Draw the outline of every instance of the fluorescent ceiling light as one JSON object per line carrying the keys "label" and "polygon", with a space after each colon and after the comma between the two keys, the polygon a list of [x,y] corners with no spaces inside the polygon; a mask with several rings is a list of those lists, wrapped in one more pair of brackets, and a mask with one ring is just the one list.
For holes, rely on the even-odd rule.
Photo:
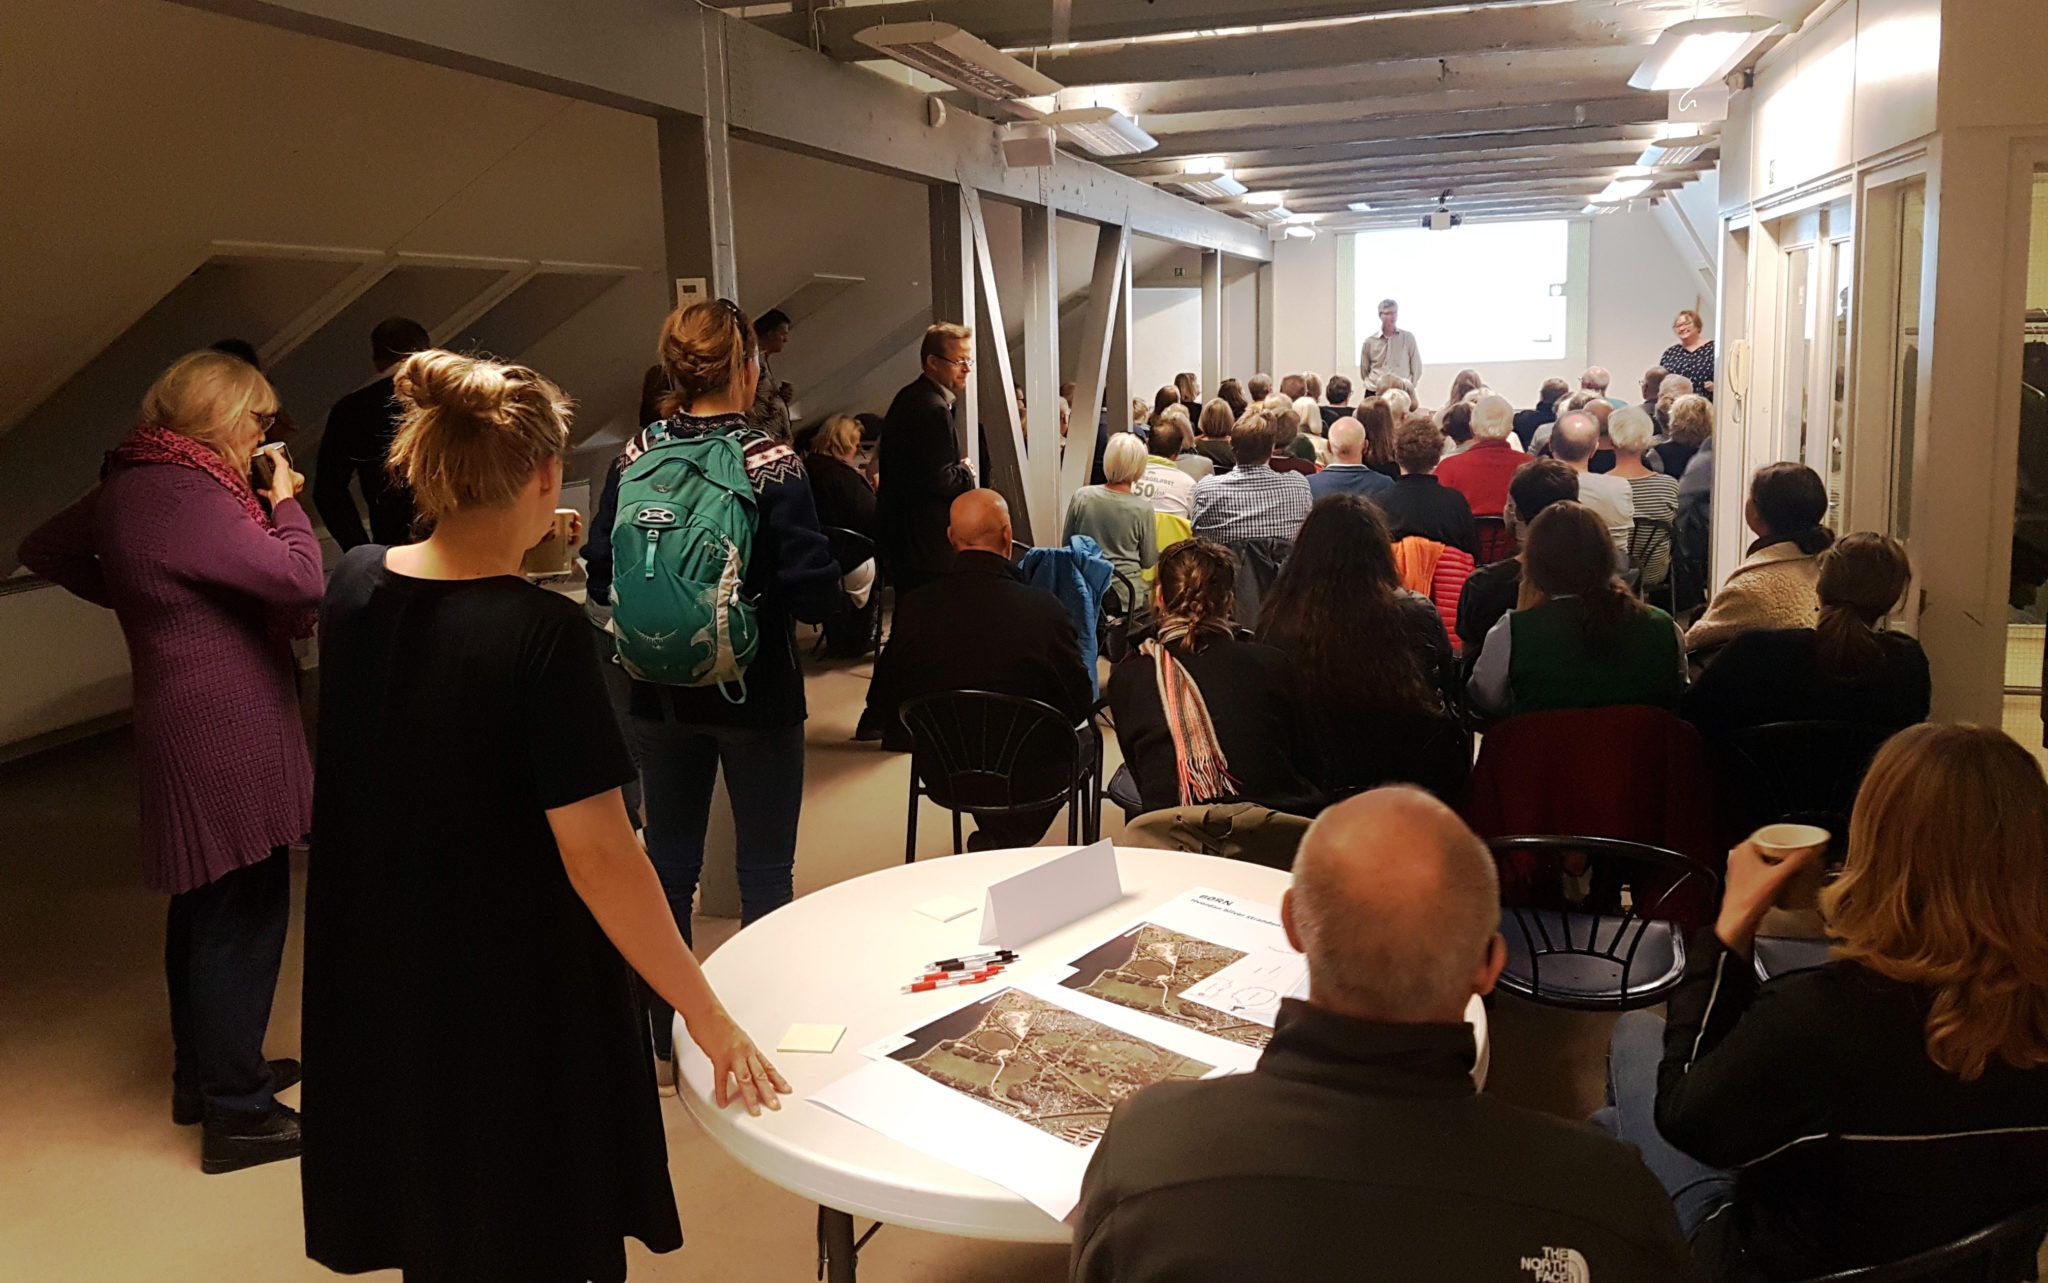
{"label": "fluorescent ceiling light", "polygon": [[1043,123],[1057,128],[1065,139],[1098,156],[1134,155],[1157,147],[1157,140],[1145,131],[1131,118],[1112,108],[1092,107],[1050,112],[1041,118]]}
{"label": "fluorescent ceiling light", "polygon": [[1291,223],[1284,228],[1285,237],[1295,239],[1314,239],[1316,235],[1316,228],[1300,223]]}
{"label": "fluorescent ceiling light", "polygon": [[1673,166],[1688,164],[1698,159],[1717,145],[1717,140],[1708,134],[1663,138],[1649,144],[1636,162],[1641,167]]}
{"label": "fluorescent ceiling light", "polygon": [[1650,189],[1654,181],[1649,178],[1615,178],[1599,193],[1591,198],[1594,203],[1599,204],[1624,202],[1641,195]]}
{"label": "fluorescent ceiling light", "polygon": [[1767,38],[1782,28],[1776,20],[1758,16],[1683,20],[1663,30],[1628,84],[1637,89],[1664,91],[1691,89],[1724,78]]}
{"label": "fluorescent ceiling light", "polygon": [[1296,217],[1290,210],[1280,203],[1278,193],[1252,193],[1239,202],[1244,206],[1244,213],[1253,220],[1263,223],[1285,223]]}
{"label": "fluorescent ceiling light", "polygon": [[1063,86],[953,24],[941,21],[874,25],[856,33],[857,40],[899,62],[989,101],[1005,101],[1057,93]]}
{"label": "fluorescent ceiling light", "polygon": [[1171,174],[1153,177],[1147,180],[1156,184],[1179,186],[1191,194],[1206,199],[1231,199],[1244,196],[1248,190],[1245,185],[1223,170]]}
{"label": "fluorescent ceiling light", "polygon": [[1363,201],[1347,203],[1347,209],[1353,212],[1365,213],[1374,211],[1375,207],[1372,203]]}

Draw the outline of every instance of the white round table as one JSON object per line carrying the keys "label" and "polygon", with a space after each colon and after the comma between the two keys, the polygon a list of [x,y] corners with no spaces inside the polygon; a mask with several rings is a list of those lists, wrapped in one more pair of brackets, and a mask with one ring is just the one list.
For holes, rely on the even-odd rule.
{"label": "white round table", "polygon": [[[913,995],[899,992],[918,967],[934,959],[979,951],[980,908],[943,924],[913,910],[934,897],[955,896],[980,904],[987,884],[1059,856],[1069,847],[1038,847],[941,857],[880,870],[807,895],[740,931],[705,963],[704,970],[728,1010],[772,1059],[794,1088],[779,1111],[752,1117],[736,1104],[720,1110],[711,1103],[709,1067],[678,1020],[675,1032],[682,1099],[694,1117],[718,1144],[753,1173],[821,1205],[820,1234],[836,1279],[852,1279],[851,1216],[954,1235],[1011,1241],[1066,1242],[1070,1228],[1000,1185],[921,1152],[805,1099],[866,1061],[860,1049],[954,1003],[957,996],[944,990]],[[1289,874],[1254,864],[1174,851],[1127,847],[1117,849],[1123,898],[1020,947],[1021,959],[1005,974],[1021,980],[1066,961],[1147,910],[1200,886],[1277,905],[1289,882]],[[791,1023],[844,1024],[846,1032],[831,1055],[772,1051]],[[1473,1077],[1483,1086],[1490,1056],[1486,1016],[1476,996],[1467,1009],[1479,1049]]]}

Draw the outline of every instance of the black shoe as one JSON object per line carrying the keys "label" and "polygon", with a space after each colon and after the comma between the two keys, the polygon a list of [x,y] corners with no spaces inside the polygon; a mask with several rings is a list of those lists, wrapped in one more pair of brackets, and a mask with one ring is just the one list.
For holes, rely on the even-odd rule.
{"label": "black shoe", "polygon": [[876,742],[882,740],[882,730],[879,718],[871,711],[863,710],[852,739],[856,742]]}
{"label": "black shoe", "polygon": [[280,1160],[298,1157],[303,1149],[299,1114],[287,1106],[275,1105],[271,1110],[250,1112],[214,1112],[205,1121],[202,1149],[202,1170],[209,1174],[221,1174]]}
{"label": "black shoe", "polygon": [[[204,1115],[203,1100],[197,1092],[174,1092],[172,1106],[172,1118],[175,1125],[186,1126],[200,1123]],[[301,1062],[292,1058],[278,1058],[267,1062],[272,1078],[272,1092],[280,1092],[298,1083],[302,1076]]]}

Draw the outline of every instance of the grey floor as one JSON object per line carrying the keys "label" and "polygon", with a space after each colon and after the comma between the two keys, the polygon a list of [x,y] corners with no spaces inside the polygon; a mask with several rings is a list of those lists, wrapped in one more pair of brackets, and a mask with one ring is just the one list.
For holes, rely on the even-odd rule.
{"label": "grey floor", "polygon": [[[330,1277],[303,1258],[296,1164],[286,1163],[217,1178],[199,1173],[196,1132],[168,1123],[168,1030],[160,962],[164,903],[138,881],[132,752],[126,734],[117,732],[0,769],[0,1281],[285,1280]],[[662,1102],[687,1247],[663,1258],[632,1249],[635,1280],[811,1279],[815,1208],[741,1170],[710,1143],[672,1098]],[[900,861],[906,763],[848,740],[868,683],[866,665],[841,665],[812,677],[807,790],[798,861],[798,893]],[[1607,1020],[1538,1010],[1503,997],[1494,1004],[1492,1092],[1531,1107],[1582,1117],[1599,1103]],[[867,1280],[1056,1280],[1065,1277],[1063,1250],[971,1241],[888,1228],[861,1254]],[[269,1040],[271,1054],[292,1054],[298,1043],[299,938],[296,916]],[[948,844],[939,812],[926,812],[920,854],[940,854]],[[706,950],[730,935],[734,923],[704,919],[697,937]],[[450,1092],[488,1066],[448,1065]],[[1105,830],[1114,838],[1122,831],[1111,807]]]}

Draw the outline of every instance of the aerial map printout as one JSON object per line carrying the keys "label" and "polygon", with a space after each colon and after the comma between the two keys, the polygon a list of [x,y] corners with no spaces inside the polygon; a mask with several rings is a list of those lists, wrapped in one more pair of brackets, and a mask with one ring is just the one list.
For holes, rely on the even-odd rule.
{"label": "aerial map printout", "polygon": [[1149,1084],[1250,1071],[1268,1039],[1279,1000],[1305,986],[1305,968],[1286,944],[1275,907],[1196,889],[1158,906],[1073,960],[990,992],[964,986],[960,1002],[935,1007],[915,1025],[862,1049],[869,1061],[810,1097],[811,1101],[925,1153],[1003,1185],[1059,1220],[1075,1206],[1085,1168],[1117,1102]]}

